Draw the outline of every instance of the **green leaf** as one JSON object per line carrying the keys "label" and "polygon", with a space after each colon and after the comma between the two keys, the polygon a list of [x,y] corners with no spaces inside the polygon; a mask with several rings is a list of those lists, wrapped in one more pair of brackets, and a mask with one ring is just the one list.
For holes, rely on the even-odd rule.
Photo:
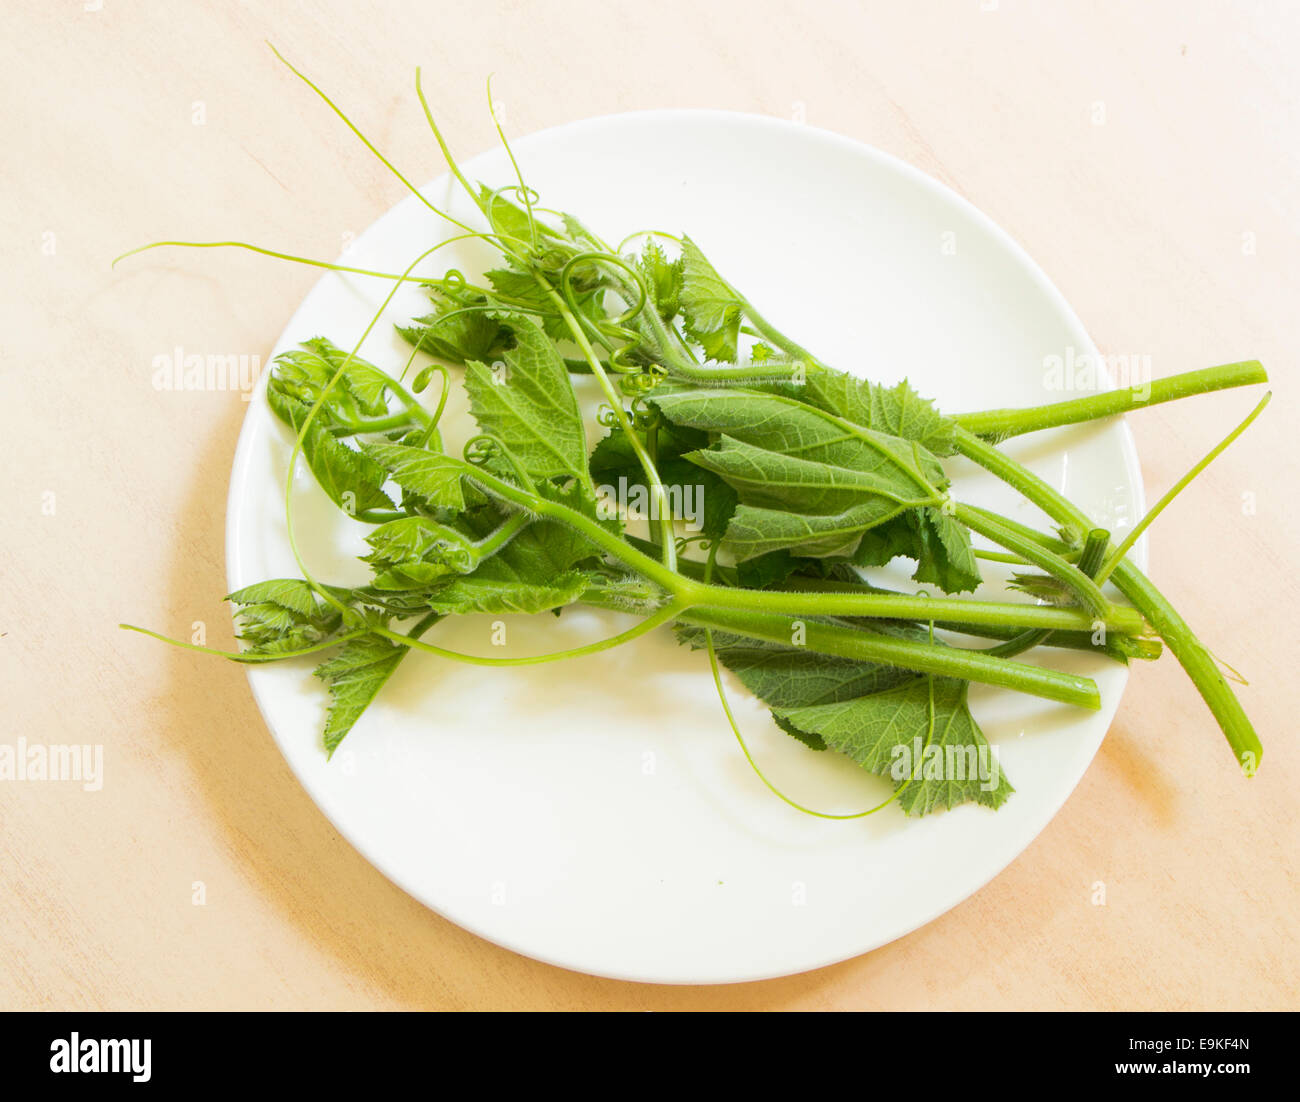
{"label": "green leaf", "polygon": [[515,251],[530,249],[532,240],[532,230],[527,209],[500,192],[480,183],[480,200],[485,205],[488,219],[494,232],[507,239],[503,242],[504,247]]}
{"label": "green leaf", "polygon": [[[889,778],[901,792],[897,801],[906,813],[917,815],[971,801],[997,808],[1013,791],[966,704],[966,683],[948,678],[934,677],[934,733],[930,737],[930,689],[927,677],[889,666],[821,655],[799,647],[759,642],[715,631],[714,641],[719,660],[771,709],[778,726],[815,749],[825,747],[845,753],[866,770]],[[920,639],[929,638],[925,629],[882,623],[875,628],[885,634]],[[704,646],[703,630],[687,626],[677,631],[682,641],[696,648]],[[915,767],[919,775],[905,784]],[[937,751],[925,751],[927,740]]]}
{"label": "green leaf", "polygon": [[[479,566],[500,541],[481,541],[452,523],[443,523],[421,514],[393,521],[372,531],[367,537],[374,551],[363,558],[376,568],[373,589],[385,593],[406,590],[430,591],[455,576],[469,574]],[[487,520],[485,536],[499,518],[495,507],[487,507],[479,511]],[[457,522],[466,523],[475,518],[461,517]],[[503,538],[509,540],[511,533],[506,531]]]}
{"label": "green leaf", "polygon": [[[373,366],[354,359],[346,367],[308,425],[307,418],[334,372],[329,360],[316,351],[286,353],[278,359],[268,383],[267,396],[270,409],[297,434],[307,427],[302,437],[302,454],[318,483],[334,503],[351,516],[372,509],[391,508],[392,502],[381,488],[386,479],[381,467],[330,433],[330,425],[353,421],[358,414],[376,415],[387,412],[381,389],[389,380]],[[328,342],[310,342],[318,349]]]}
{"label": "green leaf", "polygon": [[546,520],[533,522],[496,554],[480,563],[471,573],[450,579],[429,597],[428,606],[444,613],[536,613],[569,604],[580,597],[588,582],[587,572],[575,568],[584,563],[595,563],[595,549],[566,525]]}
{"label": "green leaf", "polygon": [[375,565],[389,565],[424,560],[441,563],[460,572],[467,572],[476,564],[479,552],[472,537],[454,526],[423,515],[414,515],[392,521],[372,529],[365,537],[373,551],[363,559]]}
{"label": "green leaf", "polygon": [[725,435],[762,449],[810,461],[866,471],[896,469],[908,475],[919,489],[945,487],[948,482],[939,461],[917,442],[903,440],[867,427],[838,422],[833,415],[786,396],[738,387],[692,388],[662,385],[651,391],[647,398],[674,424]]}
{"label": "green leaf", "polygon": [[890,388],[834,370],[820,370],[809,374],[800,397],[807,403],[856,424],[905,439],[917,441],[935,456],[953,455],[955,421],[940,414],[931,401],[919,397],[906,380]]}
{"label": "green leaf", "polygon": [[414,319],[409,326],[396,326],[397,332],[408,342],[420,350],[443,360],[462,365],[471,360],[493,360],[504,350],[510,339],[510,331],[488,312],[487,299],[482,299],[483,310],[454,300],[440,304],[440,310]]}
{"label": "green leaf", "polygon": [[[470,571],[440,579],[425,597],[427,606],[443,613],[534,613],[557,608],[578,600],[592,576],[591,571],[601,565],[600,552],[575,529],[554,520],[536,518],[493,554],[480,560]],[[575,482],[563,487],[543,482],[542,494],[595,520],[595,504]],[[488,536],[500,524],[500,514],[490,507],[458,517],[478,541]]]}
{"label": "green leaf", "polygon": [[686,459],[720,476],[739,493],[741,501],[748,505],[818,514],[840,513],[868,502],[878,502],[883,516],[933,500],[932,494],[919,488],[903,465],[878,462],[879,453],[864,448],[857,458],[864,466],[843,466],[770,451],[724,435],[713,448],[688,453]]}
{"label": "green leaf", "polygon": [[410,591],[427,591],[436,584],[457,573],[447,563],[426,561],[411,561],[398,563],[376,572],[372,585],[374,589],[381,592]]}
{"label": "green leaf", "polygon": [[406,492],[419,498],[432,505],[457,510],[465,508],[465,497],[461,481],[466,468],[463,462],[443,454],[412,446],[393,444],[368,444],[363,446],[365,456],[381,470],[387,472]]}
{"label": "green leaf", "polygon": [[309,405],[320,395],[341,367],[342,372],[326,399],[325,406],[331,410],[350,400],[363,413],[370,416],[382,416],[388,412],[387,391],[392,381],[383,371],[368,362],[337,347],[325,337],[317,337],[301,343],[301,350],[292,350],[277,357],[274,377],[276,388],[289,393]]}
{"label": "green leaf", "polygon": [[726,545],[739,562],[785,548],[805,556],[851,555],[865,531],[908,510],[938,502],[946,479],[937,460],[920,445],[864,427],[845,424],[820,411],[788,397],[744,389],[660,387],[652,391],[649,399],[672,424],[720,434],[716,446],[687,454],[685,458],[720,477],[736,491],[740,503],[727,528]]}
{"label": "green leaf", "polygon": [[[383,470],[368,457],[338,440],[317,420],[309,426],[302,440],[302,453],[317,482],[334,503],[351,517],[370,510],[391,508],[393,503],[381,487],[386,480]],[[291,425],[297,432],[300,428],[298,421],[299,411],[295,409]]]}
{"label": "green leaf", "polygon": [[946,594],[976,590],[981,582],[979,567],[966,528],[954,518],[937,509],[926,507],[899,516],[865,534],[851,560],[858,566],[880,566],[901,555],[917,560],[918,565],[913,577],[916,581],[938,585]]}
{"label": "green leaf", "polygon": [[[235,617],[237,638],[249,645],[248,649],[260,654],[276,654],[300,650],[317,644],[338,630],[342,622],[342,613],[333,605],[323,600],[304,579],[275,579],[245,587],[230,594],[226,599],[237,606]],[[323,587],[341,601],[350,598],[350,590],[333,587]]]}
{"label": "green leaf", "polygon": [[566,366],[549,338],[532,322],[520,317],[511,320],[516,346],[503,353],[503,368],[495,371],[479,361],[468,362],[465,382],[474,416],[483,432],[502,440],[532,479],[574,478],[594,495],[587,467],[587,451],[582,419]]}
{"label": "green leaf", "polygon": [[880,501],[872,500],[859,507],[854,507],[837,514],[797,514],[781,509],[758,508],[742,504],[738,506],[727,529],[725,545],[739,563],[782,550],[795,550],[801,556],[837,557],[851,555],[867,529],[898,510],[886,510]]}
{"label": "green leaf", "polygon": [[[308,582],[302,579],[273,579],[244,587],[227,595],[226,600],[237,605],[250,605],[264,603],[276,605],[302,617],[313,618],[325,613],[336,611],[324,601]],[[338,596],[346,595],[347,591],[333,587],[322,587]]]}
{"label": "green leaf", "polygon": [[688,333],[700,344],[711,359],[734,363],[738,353],[738,339],[745,301],[720,275],[690,238],[683,236],[681,260],[683,267],[683,277],[678,297]]}
{"label": "green leaf", "polygon": [[[766,642],[714,630],[714,646],[720,659],[750,690],[770,707],[784,712],[794,708],[842,702],[881,692],[917,677],[911,671],[813,652],[802,647]],[[697,650],[704,645],[703,629],[692,626],[678,627],[679,638]]]}
{"label": "green leaf", "polygon": [[[541,519],[533,521],[490,559],[485,559],[477,569],[481,570],[504,563],[514,576],[540,584],[544,584],[580,565],[587,565],[599,560],[599,551],[575,529],[557,521]],[[556,489],[544,495],[595,519],[595,504],[572,489],[567,491]],[[610,530],[616,530],[616,525],[608,524]]]}
{"label": "green leaf", "polygon": [[953,517],[938,509],[925,508],[917,511],[917,522],[921,543],[918,569],[913,576],[916,581],[935,583],[947,593],[974,591],[982,580],[967,528]]}
{"label": "green leaf", "polygon": [[510,563],[494,557],[471,575],[456,578],[433,594],[428,601],[429,607],[444,614],[533,614],[558,608],[576,601],[586,588],[587,578],[582,572],[574,571],[552,577],[543,583],[517,575]]}
{"label": "green leaf", "polygon": [[367,635],[347,642],[336,654],[318,667],[314,674],[328,684],[331,700],[324,731],[324,745],[331,756],[397,667],[410,648],[391,643],[384,637]]}
{"label": "green leaf", "polygon": [[679,311],[684,275],[684,261],[682,257],[670,262],[660,245],[650,239],[643,249],[640,260],[640,267],[651,302],[665,322],[671,321]]}
{"label": "green leaf", "polygon": [[903,683],[871,695],[846,701],[780,710],[781,717],[799,729],[820,736],[828,747],[841,751],[868,770],[891,778],[899,791],[898,802],[906,814],[918,816],[972,801],[996,809],[1014,792],[967,704],[967,682],[939,677],[933,679],[934,728],[930,735],[931,688],[926,677],[913,677]]}

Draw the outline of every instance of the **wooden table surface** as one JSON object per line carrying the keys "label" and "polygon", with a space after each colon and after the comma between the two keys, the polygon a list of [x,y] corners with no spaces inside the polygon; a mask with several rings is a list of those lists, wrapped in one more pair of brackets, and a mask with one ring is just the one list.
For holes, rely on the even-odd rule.
{"label": "wooden table surface", "polygon": [[[1300,1001],[1296,693],[1296,354],[1300,338],[1300,11],[1280,3],[1100,2],[743,3],[480,0],[475,3],[61,1],[14,13],[0,49],[5,161],[0,296],[6,445],[0,667],[5,716],[1,742],[102,744],[104,786],[0,780],[0,1008],[1295,1008]],[[118,632],[123,618],[182,635],[204,620],[210,644],[229,645],[223,557],[227,476],[245,405],[236,394],[157,391],[152,358],[175,347],[266,355],[316,273],[235,252],[153,254],[110,270],[113,255],[156,237],[239,238],[326,258],[403,195],[402,188],[272,56],[264,38],[311,71],[417,181],[440,173],[411,86],[417,62],[454,146],[468,155],[492,145],[482,86],[491,71],[512,134],[599,114],[651,107],[719,107],[802,119],[891,151],[967,196],[1023,244],[1070,300],[1103,352],[1150,354],[1157,375],[1255,356],[1271,370],[1276,398],[1264,418],[1166,513],[1151,538],[1153,574],[1214,649],[1252,682],[1241,693],[1267,747],[1259,776],[1247,781],[1173,659],[1137,669],[1109,737],[1067,806],[1011,867],[977,895],[920,931],[854,961],[784,980],[717,988],[665,988],[594,979],[524,959],[450,925],[395,888],[338,836],[296,783],[263,727],[241,670]],[[1252,394],[1231,392],[1131,417],[1152,501],[1251,407]]]}

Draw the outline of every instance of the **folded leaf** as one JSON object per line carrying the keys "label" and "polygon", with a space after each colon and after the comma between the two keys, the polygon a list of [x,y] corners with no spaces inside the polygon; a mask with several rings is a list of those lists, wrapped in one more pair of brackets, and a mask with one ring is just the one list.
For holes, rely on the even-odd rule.
{"label": "folded leaf", "polygon": [[654,390],[649,398],[674,425],[720,434],[716,446],[686,454],[686,459],[719,476],[736,491],[740,503],[728,526],[725,544],[739,562],[785,548],[804,556],[851,555],[865,531],[911,509],[939,503],[945,478],[937,461],[917,443],[858,426],[846,426],[821,411],[784,396],[742,389],[687,389],[668,387]]}
{"label": "folded leaf", "polygon": [[373,509],[391,508],[392,502],[381,488],[386,479],[385,471],[372,460],[335,437],[329,430],[330,418],[323,405],[308,425],[307,420],[311,407],[310,403],[301,401],[277,387],[274,378],[268,386],[268,402],[274,413],[297,434],[307,425],[302,438],[302,454],[318,483],[334,503],[350,515]]}
{"label": "folded leaf", "polygon": [[669,261],[662,248],[654,241],[649,240],[642,252],[640,266],[651,300],[664,322],[671,321],[679,312],[684,276],[684,259],[679,257],[676,261]]}
{"label": "folded leaf", "polygon": [[484,184],[480,184],[479,200],[485,204],[489,221],[494,232],[502,236],[507,247],[513,250],[527,249],[531,244],[533,231],[528,210],[523,206],[513,201],[500,191],[493,190]]}
{"label": "folded leaf", "polygon": [[382,416],[388,412],[386,393],[392,381],[383,371],[359,357],[336,346],[326,338],[316,337],[302,343],[301,349],[287,352],[276,358],[274,376],[276,389],[289,392],[309,405],[323,392],[341,367],[342,371],[322,406],[327,414],[341,403],[353,402],[360,411],[370,416]]}
{"label": "folded leaf", "polygon": [[[245,587],[230,594],[226,599],[238,606],[235,616],[237,638],[249,645],[246,649],[261,654],[277,654],[300,650],[317,644],[338,630],[342,622],[342,613],[333,605],[325,601],[304,579],[275,579]],[[342,601],[351,595],[348,590],[332,587],[323,587]]]}
{"label": "folded leaf", "polygon": [[412,515],[373,528],[365,537],[373,551],[363,559],[377,566],[424,561],[440,563],[460,573],[468,572],[477,563],[480,553],[473,537],[449,523],[443,523],[423,515]]}
{"label": "folded leaf", "polygon": [[430,314],[415,318],[409,326],[396,326],[399,335],[420,350],[440,359],[462,365],[471,360],[492,360],[504,350],[510,338],[509,332],[498,319],[489,313],[487,301],[482,299],[483,310],[457,301],[446,302],[434,297],[439,309]]}
{"label": "folded leaf", "polygon": [[520,316],[511,320],[516,346],[502,353],[501,366],[492,369],[480,361],[470,361],[466,366],[465,385],[470,397],[471,411],[483,432],[501,439],[532,479],[573,478],[594,494],[587,468],[587,450],[582,418],[564,361],[549,338],[533,323]]}
{"label": "folded leaf", "polygon": [[832,514],[796,513],[783,509],[756,507],[742,504],[737,507],[727,528],[725,545],[737,561],[741,562],[782,550],[789,550],[801,556],[844,557],[852,555],[866,532],[886,518],[896,515],[901,507],[883,498],[872,497],[860,504]]}
{"label": "folded leaf", "polygon": [[456,578],[433,594],[428,601],[429,607],[444,614],[533,614],[558,608],[576,601],[586,588],[587,579],[580,571],[574,571],[549,579],[545,585],[515,574],[511,566],[499,559],[492,559],[471,575]]}

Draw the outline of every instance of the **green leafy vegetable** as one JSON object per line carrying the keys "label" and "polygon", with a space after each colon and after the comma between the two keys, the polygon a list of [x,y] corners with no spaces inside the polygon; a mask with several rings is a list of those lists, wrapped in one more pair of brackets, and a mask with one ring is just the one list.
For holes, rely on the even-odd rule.
{"label": "green leafy vegetable", "polygon": [[[413,648],[462,662],[505,666],[593,654],[672,622],[685,645],[706,650],[725,706],[719,661],[768,706],[776,725],[814,751],[837,752],[894,783],[894,802],[912,816],[971,803],[998,808],[1013,792],[967,703],[971,681],[1095,709],[1100,697],[1091,679],[1016,660],[1030,646],[1070,647],[1118,661],[1155,658],[1166,644],[1193,677],[1247,774],[1259,764],[1260,742],[1215,661],[1165,597],[1125,556],[1133,538],[1247,426],[1263,405],[1173,488],[1118,548],[1082,511],[995,446],[997,439],[1265,379],[1254,361],[1158,381],[1145,399],[1117,391],[1032,409],[945,416],[904,381],[890,385],[835,370],[783,333],[722,275],[692,238],[642,234],[639,251],[617,252],[577,218],[546,211],[520,175],[508,188],[469,183],[455,163],[424,102],[434,136],[478,213],[479,230],[418,199],[500,257],[477,276],[362,273],[423,284],[432,309],[396,329],[418,355],[435,359],[416,375],[416,392],[437,372],[446,383],[432,412],[402,385],[406,364],[383,369],[319,336],[277,359],[266,393],[327,497],[367,530],[367,583],[343,588],[305,577],[267,581],[230,594],[245,663],[330,652],[316,670],[331,694],[323,742],[332,754]],[[639,615],[637,626],[569,651],[523,658],[459,654],[424,638],[446,616],[556,613],[574,603]],[[1043,510],[1061,529],[1062,539],[955,499],[942,461],[955,454],[973,459]],[[439,425],[454,374],[462,382],[478,432],[460,455],[446,451]],[[958,597],[981,586],[980,556],[1012,564],[1014,588],[1047,603]],[[912,560],[924,594],[896,593],[873,584],[869,572],[900,557]],[[580,402],[574,374],[588,375],[603,405]],[[1099,588],[1111,574],[1136,611]],[[607,433],[590,449],[584,423],[594,417]],[[623,516],[644,515],[649,531],[625,530]],[[963,635],[960,647],[936,637],[936,631]],[[975,551],[971,531],[997,546]]]}

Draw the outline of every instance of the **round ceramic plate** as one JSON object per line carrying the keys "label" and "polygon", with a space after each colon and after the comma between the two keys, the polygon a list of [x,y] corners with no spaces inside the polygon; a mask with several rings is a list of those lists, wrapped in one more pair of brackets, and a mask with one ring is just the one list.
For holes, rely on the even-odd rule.
{"label": "round ceramic plate", "polygon": [[[749,770],[721,713],[703,655],[678,646],[666,628],[615,650],[562,664],[483,669],[411,653],[330,762],[321,747],[324,692],[308,660],[248,669],[252,688],[270,730],[303,786],[340,832],[385,875],[446,918],[502,946],[557,965],[609,977],[671,983],[720,983],[785,975],[841,961],[889,942],[951,909],[1009,865],[1061,807],[1095,754],[1122,696],[1125,668],[1057,649],[1035,659],[1097,678],[1104,706],[1096,713],[977,687],[970,703],[1016,792],[998,812],[974,805],[914,820],[892,806],[866,819],[839,823],[804,816],[775,799]],[[951,191],[894,158],[836,135],[767,118],[716,112],[666,111],[598,118],[535,134],[515,144],[524,175],[546,206],[573,212],[608,241],[645,228],[688,233],[770,320],[830,363],[886,383],[905,377],[947,412],[1055,401],[1047,360],[1097,354],[1064,298],[1009,236]],[[235,458],[227,519],[230,587],[298,574],[288,545],[282,498],[291,439],[259,394],[250,406]],[[1024,437],[1010,450],[1102,522],[1121,529],[1142,512],[1138,462],[1126,427],[1114,422]],[[733,680],[732,701],[754,752],[776,784],[807,805],[839,812],[870,806],[889,790],[839,755],[813,753],[776,729],[766,711]],[[507,647],[490,646],[491,619],[471,616],[435,629],[441,645],[482,654],[540,654],[608,636],[628,625],[615,614],[570,609],[563,617],[506,618]],[[313,288],[280,337],[276,355],[317,334],[350,348],[391,286],[377,278],[329,273]],[[362,526],[346,520],[300,469],[295,490],[295,532],[314,576],[344,585],[364,581]],[[358,237],[342,262],[371,270],[400,271],[449,228],[411,195]],[[398,293],[360,353],[389,371],[399,371],[409,353],[390,325],[427,311],[422,294],[411,284]],[[1044,520],[983,472],[951,461],[959,497],[1041,525]],[[420,272],[481,271],[493,257],[474,241],[439,251]],[[501,187],[514,180],[499,150],[466,163],[467,175]],[[424,194],[466,221],[474,210],[444,176]],[[447,415],[453,444],[471,431],[459,386]]]}

